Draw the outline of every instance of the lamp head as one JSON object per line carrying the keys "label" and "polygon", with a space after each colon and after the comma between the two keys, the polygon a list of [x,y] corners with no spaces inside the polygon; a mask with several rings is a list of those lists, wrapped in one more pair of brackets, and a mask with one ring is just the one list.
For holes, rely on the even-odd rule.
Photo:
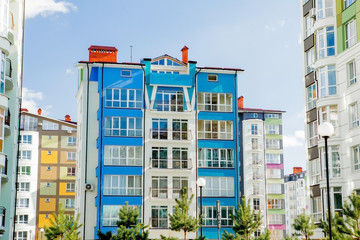
{"label": "lamp head", "polygon": [[203,178],[198,178],[197,183],[198,186],[201,187],[205,186],[206,184],[206,180]]}
{"label": "lamp head", "polygon": [[324,122],[318,126],[318,134],[322,136],[323,137],[329,137],[333,135],[334,133],[334,128],[332,124],[328,122]]}

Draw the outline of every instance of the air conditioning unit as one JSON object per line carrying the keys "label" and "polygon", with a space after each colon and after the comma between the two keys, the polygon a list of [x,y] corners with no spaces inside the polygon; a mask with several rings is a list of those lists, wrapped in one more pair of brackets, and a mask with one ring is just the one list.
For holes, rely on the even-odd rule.
{"label": "air conditioning unit", "polygon": [[85,186],[85,190],[88,191],[93,191],[95,187],[94,184],[86,184]]}
{"label": "air conditioning unit", "polygon": [[72,130],[67,130],[67,133],[70,134],[72,133]]}
{"label": "air conditioning unit", "polygon": [[315,8],[311,8],[309,11],[309,16],[313,18],[317,17],[316,16],[316,9]]}

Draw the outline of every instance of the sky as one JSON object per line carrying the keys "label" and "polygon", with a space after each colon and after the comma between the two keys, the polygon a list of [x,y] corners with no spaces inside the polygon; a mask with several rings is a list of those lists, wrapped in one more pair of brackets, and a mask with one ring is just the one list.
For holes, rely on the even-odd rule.
{"label": "sky", "polygon": [[257,1],[235,0],[218,1],[212,0],[184,0],[180,1],[158,0],[102,0],[63,1],[49,0],[26,0],[23,106],[35,113],[38,108],[42,108],[44,115],[62,120],[67,113],[76,122],[76,95],[78,84],[78,74],[75,65],[78,61],[88,60],[88,47],[92,45],[115,46],[118,50],[118,62],[130,62],[130,46],[132,46],[132,62],[138,62],[143,58],[152,58],[165,54],[181,59],[181,49],[185,44],[189,49],[189,60],[197,61],[197,67],[226,67],[241,68],[246,70],[238,75],[239,94],[244,96],[244,107],[281,110],[286,111],[283,117],[284,151],[285,174],[291,173],[294,166],[306,167],[304,135],[304,121],[301,32],[300,1],[279,0],[273,1],[263,0]]}

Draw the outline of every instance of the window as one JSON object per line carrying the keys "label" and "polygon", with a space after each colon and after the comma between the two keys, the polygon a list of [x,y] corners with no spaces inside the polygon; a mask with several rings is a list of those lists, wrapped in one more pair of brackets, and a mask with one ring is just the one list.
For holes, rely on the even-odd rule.
{"label": "window", "polygon": [[184,96],[183,91],[169,90],[157,90],[155,104],[154,103],[154,108],[158,111],[166,111],[183,112],[184,108]]}
{"label": "window", "polygon": [[142,135],[142,118],[126,117],[105,117],[105,136],[112,136],[141,137]]}
{"label": "window", "polygon": [[282,209],[282,200],[280,199],[268,199],[267,201],[268,207],[268,209]]}
{"label": "window", "polygon": [[322,209],[321,196],[318,197],[310,198],[311,202],[311,207],[313,218],[315,223],[319,223],[322,219]]}
{"label": "window", "polygon": [[22,215],[16,215],[15,223],[16,222],[18,224],[28,224],[28,221],[29,217],[30,216],[26,215],[20,214]]}
{"label": "window", "polygon": [[21,141],[21,143],[26,144],[31,144],[32,142],[32,135],[22,135],[21,138],[22,136]]}
{"label": "window", "polygon": [[4,134],[4,118],[5,120],[4,112],[5,112],[4,108],[0,108],[0,152],[3,152]]}
{"label": "window", "polygon": [[[0,50],[1,55],[0,62],[0,81],[0,92],[2,95],[5,91],[5,74],[6,62],[6,58],[5,54],[1,51]],[[0,36],[2,35],[2,27],[4,26],[0,26],[0,31],[1,29]],[[7,9],[4,9],[5,13],[5,17],[7,14]],[[0,10],[2,10],[1,7],[1,1],[0,4]],[[2,12],[3,14],[3,11]],[[0,20],[1,21],[1,18]],[[1,22],[0,23],[1,25]]]}
{"label": "window", "polygon": [[62,125],[61,128],[61,130],[70,131],[75,131],[78,129],[64,125]]}
{"label": "window", "polygon": [[317,31],[317,39],[316,37],[317,43],[317,59],[320,59],[328,56],[332,56],[335,55],[335,46],[334,27],[332,26],[330,27],[323,28]]}
{"label": "window", "polygon": [[250,119],[251,118],[255,119],[258,118],[258,114],[256,113],[251,113],[250,115]]}
{"label": "window", "polygon": [[208,74],[208,81],[213,82],[217,82],[218,80],[218,76],[215,74]]}
{"label": "window", "polygon": [[317,8],[317,19],[319,19],[332,16],[334,15],[333,5],[333,1],[331,0],[317,0],[316,4]]}
{"label": "window", "polygon": [[256,124],[251,124],[251,135],[258,135],[258,125]]}
{"label": "window", "polygon": [[268,215],[269,223],[270,224],[282,224],[285,222],[283,221],[284,215],[276,214],[273,215],[271,214]]}
{"label": "window", "polygon": [[251,153],[252,159],[251,157],[252,161],[252,164],[259,165],[263,164],[262,163],[262,160],[261,162],[259,155],[260,157],[259,153]]}
{"label": "window", "polygon": [[75,206],[75,199],[73,198],[68,198],[70,199],[65,199],[65,208],[74,208]]}
{"label": "window", "polygon": [[259,183],[253,183],[252,188],[253,186],[253,195],[260,195],[261,194],[260,190],[260,186]]}
{"label": "window", "polygon": [[70,136],[67,138],[67,144],[72,146],[76,146],[76,137]]}
{"label": "window", "polygon": [[273,169],[269,168],[266,170],[267,178],[283,178],[282,169]]}
{"label": "window", "polygon": [[349,22],[349,23],[345,25],[345,48],[349,48],[356,44],[357,40],[356,31],[356,20],[354,19]]}
{"label": "window", "polygon": [[221,168],[233,168],[234,166],[234,153],[233,149],[229,149],[209,148],[199,148],[198,153],[198,161],[199,167]]}
{"label": "window", "polygon": [[176,62],[166,58],[167,59],[163,58],[165,59],[161,59],[157,61],[151,63],[151,65],[157,65],[172,66],[180,66],[182,65]]}
{"label": "window", "polygon": [[28,208],[29,206],[29,198],[18,198],[16,202],[16,207],[23,208]]}
{"label": "window", "polygon": [[28,232],[26,231],[16,231],[14,235],[14,240],[28,240]]}
{"label": "window", "polygon": [[168,181],[166,176],[153,176],[152,179],[152,188],[151,186],[152,197],[159,198],[168,198]]}
{"label": "window", "polygon": [[180,194],[180,190],[185,188],[189,189],[188,190],[189,197],[191,193],[189,194],[190,191],[188,185],[188,177],[173,177],[173,195],[172,197],[177,199],[181,197]]}
{"label": "window", "polygon": [[353,165],[353,169],[356,171],[360,170],[360,145],[357,145],[352,147],[352,157]]}
{"label": "window", "polygon": [[360,125],[359,116],[358,106],[357,102],[355,103],[354,103],[350,105],[349,106],[350,122],[349,120],[350,124],[350,128],[354,128],[359,126]]}
{"label": "window", "polygon": [[280,134],[280,125],[265,125],[266,134],[269,134],[276,135]]}
{"label": "window", "polygon": [[338,124],[338,112],[337,105],[332,105],[328,106],[325,106],[320,108],[319,110],[320,124],[326,122],[330,122],[334,127],[335,129],[335,131]]}
{"label": "window", "polygon": [[[330,177],[336,178],[337,177],[341,177],[341,166],[339,150],[339,146],[329,146],[328,149],[329,165],[330,171],[329,169]],[[323,166],[325,166],[325,155],[324,148],[321,148],[320,150]],[[325,173],[326,169],[324,169],[324,180],[326,175]]]}
{"label": "window", "polygon": [[67,160],[73,161],[76,160],[76,152],[67,152]]}
{"label": "window", "polygon": [[75,168],[73,167],[68,167],[67,170],[67,176],[75,176]]}
{"label": "window", "polygon": [[18,169],[18,174],[21,175],[25,175],[29,176],[31,173],[31,167],[29,166],[19,166]]}
{"label": "window", "polygon": [[[216,206],[207,206],[203,207],[203,223],[201,223],[205,226],[217,226],[217,210]],[[230,206],[220,206],[220,212],[219,210],[221,222],[222,227],[223,226],[232,226],[233,222],[231,216],[234,212],[234,208]]]}
{"label": "window", "polygon": [[107,90],[106,88],[105,105],[106,107],[115,108],[142,108],[143,99],[143,95],[142,90],[130,89],[124,89],[108,88]]}
{"label": "window", "polygon": [[233,122],[231,121],[227,121],[207,120],[198,120],[198,137],[201,139],[233,139]]}
{"label": "window", "polygon": [[258,150],[259,148],[259,140],[256,138],[251,138],[251,149],[254,150]]}
{"label": "window", "polygon": [[344,209],[341,208],[343,207],[342,202],[342,187],[333,187],[334,209],[336,212],[340,212]]}
{"label": "window", "polygon": [[280,114],[265,114],[265,118],[273,119],[274,118],[279,119],[280,117],[281,119]]}
{"label": "window", "polygon": [[305,55],[306,65],[306,74],[308,74],[313,71],[314,71],[315,56],[315,52],[314,48],[312,48],[305,53],[306,57]]}
{"label": "window", "polygon": [[66,192],[75,192],[75,183],[66,183]]}
{"label": "window", "polygon": [[175,140],[187,140],[189,139],[188,124],[188,120],[182,119],[174,119],[172,123],[173,132],[172,133],[172,139]]}
{"label": "window", "polygon": [[309,161],[310,169],[310,185],[315,185],[320,183],[321,174],[320,161],[319,159],[317,159]]}
{"label": "window", "polygon": [[305,24],[304,23],[305,27],[305,34],[304,38],[306,38],[310,36],[312,33],[313,35],[314,28],[313,30],[314,21],[313,17],[309,16],[311,15],[310,14],[306,15],[304,20]]}
{"label": "window", "polygon": [[172,164],[174,169],[187,169],[192,167],[191,164],[191,159],[189,159],[188,154],[188,148],[173,148],[172,152],[173,160]]}
{"label": "window", "polygon": [[347,64],[347,65],[348,85],[350,86],[356,83],[357,82],[356,75],[356,67],[355,60],[352,61]]}
{"label": "window", "polygon": [[119,175],[118,175],[105,175],[104,178],[104,195],[141,195],[142,193],[142,176]]}
{"label": "window", "polygon": [[152,151],[151,166],[154,168],[168,168],[168,152],[167,147],[152,147]]}
{"label": "window", "polygon": [[312,123],[307,124],[308,134],[308,147],[310,148],[317,145],[318,143],[318,137],[317,128],[318,126],[317,121],[310,122]]}
{"label": "window", "polygon": [[[103,226],[117,226],[117,222],[119,219],[119,214],[118,216],[119,210],[124,206],[122,205],[104,205],[103,208]],[[138,205],[128,205],[129,207],[136,208],[138,209],[139,215],[137,221],[138,222],[140,223],[142,218],[142,207]]]}
{"label": "window", "polygon": [[261,209],[260,204],[260,198],[253,198],[253,210],[260,210]]}
{"label": "window", "polygon": [[31,160],[31,151],[29,150],[20,150],[20,154],[18,155],[20,155],[20,159],[23,160]]}
{"label": "window", "polygon": [[208,196],[208,197],[212,196],[233,197],[234,195],[234,178],[232,177],[205,177],[206,183],[204,187],[204,196]]}
{"label": "window", "polygon": [[202,92],[198,93],[198,110],[203,111],[213,111],[228,112],[232,112],[232,94],[226,93],[217,93]]}
{"label": "window", "polygon": [[131,77],[132,75],[132,71],[130,70],[121,70],[121,77]]}
{"label": "window", "polygon": [[267,154],[265,155],[266,163],[273,164],[280,164],[281,162],[281,155],[279,154]]}
{"label": "window", "polygon": [[154,228],[168,228],[168,207],[166,206],[152,206],[151,213],[151,227]]}
{"label": "window", "polygon": [[280,149],[281,147],[281,140],[277,139],[266,139],[266,149]]}
{"label": "window", "polygon": [[140,146],[115,146],[105,145],[104,150],[105,151],[104,158],[104,164],[107,165],[131,166],[142,166],[142,147]]}
{"label": "window", "polygon": [[167,119],[152,119],[152,139],[168,139],[168,126]]}
{"label": "window", "polygon": [[37,131],[38,129],[38,119],[30,116],[25,115],[21,115],[20,129],[26,131]]}
{"label": "window", "polygon": [[344,0],[344,9],[348,7],[353,4],[356,0]]}
{"label": "window", "polygon": [[331,95],[336,95],[337,93],[336,73],[335,69],[335,65],[330,65],[323,67],[319,68],[317,72],[319,81],[319,87],[320,97],[323,97]]}
{"label": "window", "polygon": [[17,191],[22,192],[29,192],[30,190],[30,182],[20,182],[18,183],[18,187]]}
{"label": "window", "polygon": [[59,125],[56,123],[44,120],[42,122],[42,130],[59,130]]}
{"label": "window", "polygon": [[268,194],[282,194],[282,184],[268,184]]}

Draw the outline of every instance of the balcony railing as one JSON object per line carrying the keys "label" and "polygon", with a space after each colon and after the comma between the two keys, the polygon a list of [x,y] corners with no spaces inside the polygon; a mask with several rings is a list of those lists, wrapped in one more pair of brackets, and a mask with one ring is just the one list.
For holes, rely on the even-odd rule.
{"label": "balcony railing", "polygon": [[0,206],[0,233],[3,233],[5,230],[5,221],[6,211],[5,207]]}
{"label": "balcony railing", "polygon": [[151,101],[151,103],[153,107],[151,110],[165,112],[183,112],[187,110],[183,108],[185,107],[183,106],[189,106],[190,104],[190,102],[186,102],[172,103],[161,101]]}
{"label": "balcony railing", "polygon": [[150,129],[150,139],[159,140],[167,140],[184,141],[188,141],[192,139],[191,131],[189,130],[182,130],[182,131],[167,129]]}
{"label": "balcony railing", "polygon": [[258,174],[254,174],[252,177],[252,180],[259,181],[263,180],[263,176]]}
{"label": "balcony railing", "polygon": [[[181,189],[162,188],[150,188],[150,196],[151,198],[166,199],[176,199],[181,197],[180,194]],[[193,193],[192,192],[192,188],[189,188],[188,190],[188,194],[189,198]]]}
{"label": "balcony railing", "polygon": [[156,159],[150,158],[149,165],[150,168],[163,169],[192,169],[192,160],[190,159],[186,160],[180,159]]}

